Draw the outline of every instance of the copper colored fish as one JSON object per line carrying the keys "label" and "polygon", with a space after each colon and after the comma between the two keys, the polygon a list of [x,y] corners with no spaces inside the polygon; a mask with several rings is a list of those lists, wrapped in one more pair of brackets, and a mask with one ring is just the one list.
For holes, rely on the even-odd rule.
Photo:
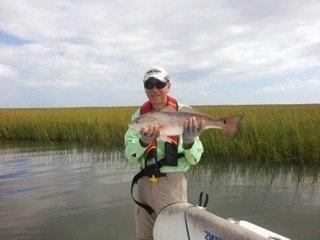
{"label": "copper colored fish", "polygon": [[173,110],[171,107],[165,107],[162,111],[158,112],[151,112],[141,115],[136,119],[129,124],[129,128],[139,131],[142,127],[146,129],[150,126],[152,127],[155,126],[159,127],[160,131],[160,138],[166,141],[170,141],[170,137],[169,139],[168,136],[174,136],[183,134],[184,122],[191,117],[195,117],[199,125],[203,121],[204,130],[211,128],[215,128],[220,130],[226,134],[230,137],[233,138],[238,129],[238,125],[244,116],[240,115],[232,116],[224,118],[216,119],[206,114],[201,113],[197,111],[190,107],[184,107],[180,110],[178,112]]}

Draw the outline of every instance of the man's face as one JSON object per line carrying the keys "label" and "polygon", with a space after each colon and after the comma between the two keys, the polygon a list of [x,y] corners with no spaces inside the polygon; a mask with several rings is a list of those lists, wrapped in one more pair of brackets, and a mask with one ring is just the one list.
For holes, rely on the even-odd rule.
{"label": "man's face", "polygon": [[[157,87],[157,81],[160,81],[158,80],[152,79],[153,84],[151,84],[152,88],[149,89],[145,87],[145,91],[147,96],[152,104],[162,104],[166,102],[169,91],[171,86],[170,82],[166,82],[168,83],[162,88]],[[147,80],[147,82],[149,81],[151,80]]]}

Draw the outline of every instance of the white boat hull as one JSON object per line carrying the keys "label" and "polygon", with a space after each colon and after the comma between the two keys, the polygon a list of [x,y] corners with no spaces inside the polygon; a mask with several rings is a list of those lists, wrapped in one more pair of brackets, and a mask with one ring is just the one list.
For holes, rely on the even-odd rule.
{"label": "white boat hull", "polygon": [[[153,235],[155,240],[201,240],[199,239],[208,240],[261,240],[270,239],[289,240],[289,239],[250,223],[243,221],[230,221],[217,216],[207,211],[203,208],[194,206],[188,203],[177,203],[165,207],[157,216],[153,230]],[[251,227],[255,230],[250,230]]]}

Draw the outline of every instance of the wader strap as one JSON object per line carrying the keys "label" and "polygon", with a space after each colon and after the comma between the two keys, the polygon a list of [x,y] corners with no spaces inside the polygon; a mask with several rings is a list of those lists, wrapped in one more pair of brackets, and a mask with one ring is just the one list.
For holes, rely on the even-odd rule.
{"label": "wader strap", "polygon": [[[144,209],[151,215],[155,212],[152,207],[147,204],[137,201],[133,196],[133,188],[136,183],[137,185],[138,180],[143,177],[145,176],[149,176],[149,172],[145,169],[141,169],[141,171],[136,174],[133,178],[131,185],[131,196],[134,201],[136,204]],[[157,168],[159,169],[163,166],[166,166],[166,158],[163,158],[157,162]],[[159,171],[159,176],[156,177],[162,177],[166,176],[166,173],[162,173]],[[184,153],[180,153],[176,155],[178,159],[179,158],[184,156]]]}
{"label": "wader strap", "polygon": [[139,179],[145,176],[146,176],[146,174],[143,168],[140,172],[135,175],[132,181],[131,186],[131,196],[134,201],[136,204],[144,209],[151,215],[155,212],[154,211],[151,206],[147,205],[149,204],[144,204],[136,200],[133,196],[133,188],[136,183],[137,183]]}

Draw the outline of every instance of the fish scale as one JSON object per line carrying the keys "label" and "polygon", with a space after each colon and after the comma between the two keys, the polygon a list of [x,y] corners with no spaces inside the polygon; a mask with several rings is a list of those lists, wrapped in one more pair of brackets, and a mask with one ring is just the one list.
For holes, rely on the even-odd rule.
{"label": "fish scale", "polygon": [[178,125],[176,125],[173,123],[170,124],[165,128],[161,131],[166,135],[168,136],[172,136],[181,135],[183,132],[183,127]]}

